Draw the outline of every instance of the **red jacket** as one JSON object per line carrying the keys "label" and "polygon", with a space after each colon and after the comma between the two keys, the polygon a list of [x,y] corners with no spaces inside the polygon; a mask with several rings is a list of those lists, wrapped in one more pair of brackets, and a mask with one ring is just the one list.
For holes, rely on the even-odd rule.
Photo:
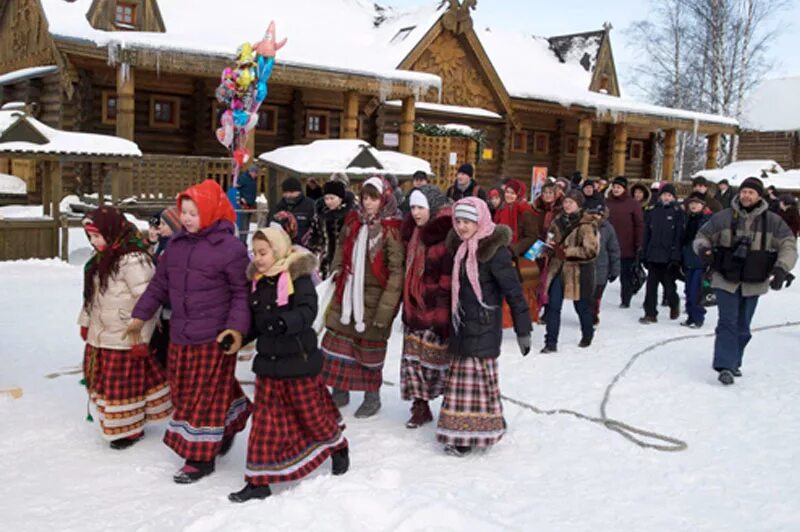
{"label": "red jacket", "polygon": [[606,198],[606,205],[609,210],[609,221],[614,228],[619,241],[621,258],[626,259],[635,258],[642,245],[644,224],[644,216],[642,206],[625,191],[621,196],[616,197],[611,194]]}

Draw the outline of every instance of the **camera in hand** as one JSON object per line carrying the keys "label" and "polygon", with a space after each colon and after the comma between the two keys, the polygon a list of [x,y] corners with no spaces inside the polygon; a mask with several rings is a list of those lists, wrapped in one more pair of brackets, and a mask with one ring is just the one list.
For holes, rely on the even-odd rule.
{"label": "camera in hand", "polygon": [[752,239],[748,237],[744,236],[737,239],[734,247],[733,256],[736,259],[740,261],[745,261],[749,252],[752,243]]}

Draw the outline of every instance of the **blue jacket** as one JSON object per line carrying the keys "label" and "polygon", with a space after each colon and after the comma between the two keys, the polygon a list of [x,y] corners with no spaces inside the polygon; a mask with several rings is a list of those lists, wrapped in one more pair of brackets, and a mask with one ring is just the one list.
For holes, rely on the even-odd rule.
{"label": "blue jacket", "polygon": [[682,253],[684,218],[683,212],[676,202],[665,205],[659,202],[645,212],[645,227],[643,245],[644,261],[649,263],[664,264],[681,261]]}
{"label": "blue jacket", "polygon": [[701,212],[696,214],[690,213],[686,213],[686,219],[684,229],[682,251],[682,266],[684,270],[699,269],[705,269],[705,264],[694,251],[692,245],[699,229],[710,219],[711,215],[705,212]]}
{"label": "blue jacket", "polygon": [[240,200],[246,203],[250,207],[255,206],[257,193],[257,184],[255,179],[251,176],[249,172],[245,171],[240,173],[237,179],[237,191]]}

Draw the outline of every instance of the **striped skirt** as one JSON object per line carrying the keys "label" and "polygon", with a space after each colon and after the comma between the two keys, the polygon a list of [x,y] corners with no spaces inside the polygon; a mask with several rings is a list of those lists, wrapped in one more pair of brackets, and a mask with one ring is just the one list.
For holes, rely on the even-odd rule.
{"label": "striped skirt", "polygon": [[118,350],[99,348],[86,344],[83,367],[85,380],[91,401],[96,408],[103,438],[110,441],[127,437],[140,433],[147,422],[160,420],[169,416],[172,411],[169,388],[164,371],[155,360],[153,356],[135,356],[128,350]]}
{"label": "striped skirt", "polygon": [[359,391],[378,391],[382,383],[382,370],[386,354],[387,346],[387,341],[372,341],[327,329],[321,344],[321,348],[324,358],[322,377],[325,384],[337,389]]}
{"label": "striped skirt", "polygon": [[443,341],[430,330],[418,331],[406,327],[404,331],[404,338],[400,370],[401,396],[403,400],[412,400],[419,399],[429,401],[443,394],[445,387],[446,379],[452,357],[447,350],[447,342]]}
{"label": "striped skirt", "polygon": [[245,428],[252,406],[234,375],[237,359],[236,355],[225,355],[216,342],[196,345],[170,345],[168,356],[168,376],[175,410],[164,437],[164,442],[185,460],[210,461],[215,458],[225,438],[231,437]]}
{"label": "striped skirt", "polygon": [[248,444],[246,473],[245,478],[247,482],[257,485],[296,480],[305,477],[318,467],[334,452],[347,447],[348,443],[343,434],[344,427],[341,416],[320,376],[287,379],[257,378],[254,409]]}
{"label": "striped skirt", "polygon": [[449,371],[437,428],[437,440],[445,445],[466,446],[480,448],[490,447],[499,441],[505,432],[506,424],[503,414],[500,397],[497,360],[472,357],[454,358]]}

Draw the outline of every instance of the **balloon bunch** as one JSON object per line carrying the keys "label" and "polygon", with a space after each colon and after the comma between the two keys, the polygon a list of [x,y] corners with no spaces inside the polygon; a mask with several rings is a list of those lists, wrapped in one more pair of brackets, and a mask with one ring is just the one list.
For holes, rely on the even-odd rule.
{"label": "balloon bunch", "polygon": [[269,25],[262,40],[254,44],[245,42],[238,48],[235,68],[228,67],[223,70],[220,83],[215,93],[217,100],[226,107],[220,118],[220,127],[215,131],[218,141],[229,150],[233,159],[233,180],[235,185],[241,168],[250,160],[251,156],[246,147],[248,135],[258,122],[258,110],[268,93],[267,83],[271,75],[277,51],[286,44],[286,38],[277,43],[274,20]]}

